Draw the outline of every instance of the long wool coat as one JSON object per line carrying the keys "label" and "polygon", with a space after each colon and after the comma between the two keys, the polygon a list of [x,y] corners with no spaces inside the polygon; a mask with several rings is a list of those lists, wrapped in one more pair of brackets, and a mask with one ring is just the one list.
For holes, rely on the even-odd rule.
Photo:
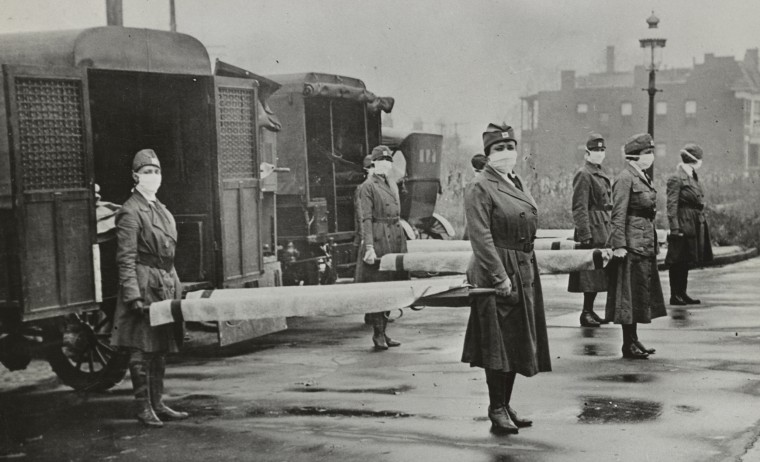
{"label": "long wool coat", "polygon": [[508,182],[488,165],[482,174],[467,187],[465,194],[465,206],[468,231],[473,252],[467,273],[468,282],[478,287],[493,287],[510,277],[514,293],[507,299],[493,295],[474,297],[471,302],[471,312],[465,336],[462,361],[474,366],[503,371],[512,371],[527,376],[551,370],[551,365],[541,284],[534,253],[529,247],[534,240],[538,222],[536,203],[528,192],[524,192]]}
{"label": "long wool coat", "polygon": [[[591,239],[591,248],[604,248],[607,243],[611,213],[611,182],[602,166],[587,162],[576,172],[573,182],[572,210],[575,227],[574,238],[575,242],[581,242]],[[568,287],[568,292],[607,292],[607,275],[604,269],[595,270],[571,272],[569,276]]]}
{"label": "long wool coat", "polygon": [[[667,207],[668,219],[671,232],[666,260],[667,264],[682,263],[690,264],[711,261],[713,256],[708,225],[703,214],[704,204],[704,196],[702,188],[698,180],[690,175],[679,166],[676,173],[667,180]],[[678,232],[683,233],[683,237],[675,237]]]}
{"label": "long wool coat", "polygon": [[[141,298],[146,307],[156,301],[181,298],[181,285],[173,264],[177,240],[176,224],[173,217],[163,204],[157,201],[153,205],[136,190],[116,214],[117,254],[119,285],[111,343],[115,346],[135,348],[147,352],[176,352],[182,339],[180,328],[177,332],[172,324],[151,328],[148,315],[130,309],[130,303]],[[158,260],[164,268],[156,268]]]}
{"label": "long wool coat", "polygon": [[407,253],[406,237],[400,222],[400,202],[398,188],[394,182],[388,182],[384,176],[372,174],[359,186],[355,212],[360,218],[362,239],[359,247],[355,277],[355,282],[374,282],[409,279],[409,275],[407,271],[387,272],[379,272],[379,264],[367,265],[363,260],[367,245],[373,245],[375,253],[378,259],[387,253]]}
{"label": "long wool coat", "polygon": [[657,266],[658,243],[653,219],[635,215],[656,211],[656,191],[651,183],[644,179],[630,163],[616,178],[612,188],[613,209],[611,216],[611,226],[608,244],[613,249],[624,248],[629,252],[623,260],[614,259],[608,266],[609,283],[605,317],[618,324],[649,323],[652,319],[667,315]]}

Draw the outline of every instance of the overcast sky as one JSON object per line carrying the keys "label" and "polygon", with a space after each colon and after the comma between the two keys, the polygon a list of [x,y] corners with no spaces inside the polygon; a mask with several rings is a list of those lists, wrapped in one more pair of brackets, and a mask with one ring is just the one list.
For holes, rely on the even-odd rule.
{"label": "overcast sky", "polygon": [[[192,35],[205,44],[211,55],[263,75],[315,71],[359,77],[373,93],[397,98],[392,116],[397,127],[410,128],[413,121],[421,117],[429,130],[439,121],[458,125],[458,131],[467,141],[474,142],[489,121],[505,121],[519,127],[519,96],[558,87],[560,69],[574,69],[580,74],[604,70],[606,45],[615,45],[617,70],[627,70],[645,61],[637,40],[646,34],[646,19],[653,10],[661,20],[662,35],[667,39],[663,65],[670,67],[688,67],[708,53],[743,58],[745,49],[760,47],[760,1],[751,0],[430,0],[176,0],[178,31]],[[9,32],[81,28],[105,25],[105,0],[0,0],[0,32]],[[169,0],[123,0],[125,26],[169,29]]]}

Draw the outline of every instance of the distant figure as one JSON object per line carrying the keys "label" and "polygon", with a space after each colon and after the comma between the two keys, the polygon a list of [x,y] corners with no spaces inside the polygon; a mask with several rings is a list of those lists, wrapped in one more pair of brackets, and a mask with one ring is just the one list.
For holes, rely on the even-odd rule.
{"label": "distant figure", "polygon": [[512,128],[505,125],[489,124],[482,136],[488,162],[483,171],[467,188],[465,196],[467,227],[473,252],[467,271],[468,282],[477,287],[495,289],[495,294],[472,297],[470,315],[464,341],[462,361],[484,369],[489,392],[488,415],[496,432],[517,433],[519,428],[533,425],[531,420],[519,417],[510,404],[517,373],[529,377],[541,372],[550,371],[551,365],[541,283],[533,247],[538,221],[538,210],[533,198],[523,187],[522,181],[513,171],[517,158],[516,142]]}
{"label": "distant figure", "polygon": [[696,172],[702,166],[703,150],[695,144],[686,144],[680,152],[682,162],[678,166],[675,173],[667,180],[667,212],[670,229],[668,249],[665,262],[669,265],[669,277],[671,292],[670,305],[682,305],[701,304],[700,300],[691,298],[686,292],[687,288],[689,267],[697,263],[711,261],[713,257],[708,226],[703,211],[705,206],[703,191]]}
{"label": "distant figure", "polygon": [[628,166],[617,175],[612,188],[613,205],[609,243],[615,257],[608,267],[609,283],[606,310],[606,319],[622,325],[623,337],[622,356],[631,359],[646,359],[656,351],[646,347],[638,340],[637,323],[650,323],[652,319],[667,315],[657,267],[658,244],[654,221],[656,214],[656,191],[646,171],[654,161],[654,143],[650,134],[639,134],[630,138],[623,147]]}
{"label": "distant figure", "polygon": [[[372,149],[371,160],[375,168],[359,188],[356,214],[360,215],[362,236],[355,277],[355,282],[376,282],[409,279],[409,275],[407,271],[389,272],[379,270],[379,259],[384,255],[390,253],[407,253],[406,237],[400,222],[400,199],[396,183],[388,178],[392,165],[392,155],[388,146],[380,145]],[[386,332],[389,312],[369,313],[367,317],[373,325],[373,343],[376,350],[386,350],[390,347],[398,347],[400,343],[390,338]]]}
{"label": "distant figure", "polygon": [[162,178],[160,161],[152,149],[144,149],[135,154],[132,165],[132,175],[135,185],[132,196],[125,202],[116,215],[117,259],[119,278],[119,287],[111,343],[129,353],[130,374],[137,406],[137,420],[149,427],[161,427],[164,423],[159,419],[178,420],[187,418],[189,414],[171,409],[163,401],[165,358],[167,353],[177,352],[183,339],[181,324],[174,324],[152,327],[149,321],[148,309],[151,303],[163,300],[180,299],[182,290],[174,265],[177,236],[176,224],[172,215],[156,197]]}
{"label": "distant figure", "polygon": [[[581,247],[585,249],[602,248],[606,246],[609,233],[610,213],[612,209],[611,194],[611,182],[602,165],[606,152],[605,141],[601,135],[594,133],[587,138],[584,164],[576,173],[573,180],[572,213],[575,226],[574,240],[581,243]],[[568,292],[575,293],[582,292],[584,296],[583,308],[580,317],[580,325],[584,327],[597,327],[607,323],[594,312],[593,305],[598,292],[607,292],[607,276],[605,269],[570,272],[568,284]]]}

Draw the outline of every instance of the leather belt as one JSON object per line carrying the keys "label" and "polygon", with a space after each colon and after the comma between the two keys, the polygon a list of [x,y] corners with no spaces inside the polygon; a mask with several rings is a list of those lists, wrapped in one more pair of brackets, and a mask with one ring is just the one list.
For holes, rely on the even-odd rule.
{"label": "leather belt", "polygon": [[613,205],[611,204],[605,204],[605,205],[598,207],[592,207],[588,209],[591,211],[612,211],[613,207]]}
{"label": "leather belt", "polygon": [[173,259],[167,260],[162,259],[156,255],[140,252],[138,252],[136,261],[139,264],[150,267],[163,270],[169,272],[173,269]]}
{"label": "leather belt", "polygon": [[396,216],[398,217],[388,217],[378,218],[374,217],[372,218],[372,222],[377,223],[387,223],[394,224],[399,222],[400,221],[400,217]]}
{"label": "leather belt", "polygon": [[529,253],[534,250],[534,245],[531,241],[531,243],[519,244],[520,243],[510,244],[495,244],[496,247],[499,248],[511,250],[515,250],[524,252]]}
{"label": "leather belt", "polygon": [[699,204],[695,205],[689,204],[685,204],[679,203],[678,206],[680,208],[687,209],[691,209],[700,211],[704,210],[704,204]]}
{"label": "leather belt", "polygon": [[647,210],[649,209],[627,209],[627,216],[634,216],[644,218],[651,220],[654,220],[656,213],[656,209]]}

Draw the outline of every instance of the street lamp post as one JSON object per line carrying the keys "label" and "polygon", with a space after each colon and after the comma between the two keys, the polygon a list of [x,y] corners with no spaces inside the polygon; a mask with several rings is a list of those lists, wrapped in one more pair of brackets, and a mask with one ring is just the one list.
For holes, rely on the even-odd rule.
{"label": "street lamp post", "polygon": [[[648,118],[648,132],[654,139],[655,94],[659,91],[655,85],[655,74],[661,60],[656,55],[658,51],[665,47],[666,39],[658,36],[659,32],[657,28],[660,20],[653,13],[646,21],[648,25],[648,32],[647,37],[639,40],[641,48],[649,49],[649,71],[648,88],[642,89],[647,92],[649,97]],[[653,168],[650,166],[650,178],[653,173]]]}
{"label": "street lamp post", "polygon": [[657,28],[660,20],[653,13],[646,21],[649,27],[647,37],[639,40],[641,47],[649,50],[649,77],[648,88],[642,90],[648,91],[649,99],[648,124],[648,133],[654,138],[654,101],[655,95],[659,90],[655,86],[655,74],[660,61],[656,56],[658,49],[664,48],[666,43],[666,39],[657,37],[658,32]]}

